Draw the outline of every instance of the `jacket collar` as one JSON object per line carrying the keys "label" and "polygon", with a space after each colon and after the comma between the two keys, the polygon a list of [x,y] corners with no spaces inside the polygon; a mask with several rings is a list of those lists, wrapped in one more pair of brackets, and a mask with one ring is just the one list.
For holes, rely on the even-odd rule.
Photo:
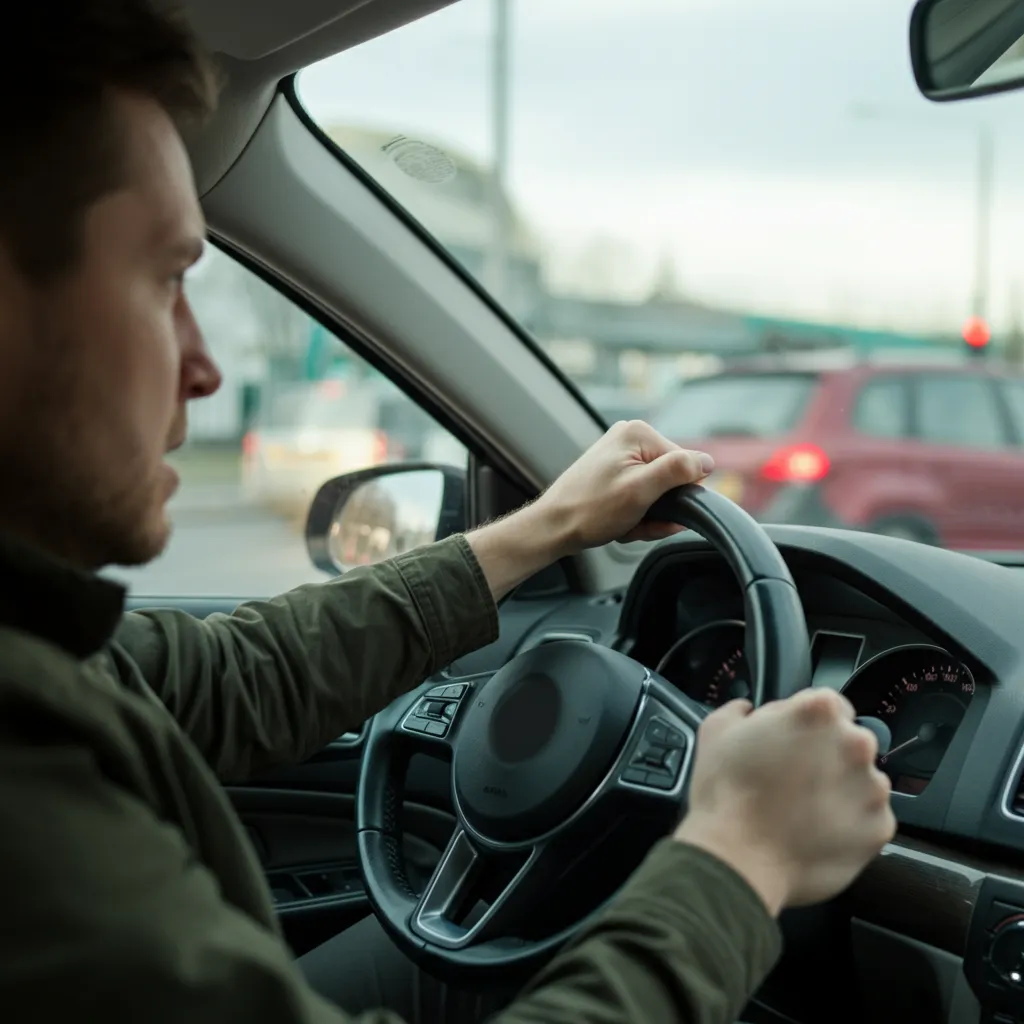
{"label": "jacket collar", "polygon": [[14,538],[0,534],[0,625],[15,628],[56,645],[75,658],[84,659],[97,652],[109,642],[123,614],[126,588],[98,575],[80,570]]}

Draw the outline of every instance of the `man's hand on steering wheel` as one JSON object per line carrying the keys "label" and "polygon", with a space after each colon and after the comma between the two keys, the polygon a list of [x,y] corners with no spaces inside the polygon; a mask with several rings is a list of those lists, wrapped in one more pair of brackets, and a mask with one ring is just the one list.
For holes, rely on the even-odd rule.
{"label": "man's hand on steering wheel", "polygon": [[670,522],[644,521],[649,509],[668,492],[683,485],[701,482],[715,467],[710,455],[685,449],[667,439],[644,421],[619,421],[557,479],[535,505],[559,523],[568,555],[614,541],[656,540],[678,533],[684,527]]}
{"label": "man's hand on steering wheel", "polygon": [[499,600],[517,585],[558,560],[613,541],[660,540],[684,529],[676,523],[649,518],[649,508],[677,487],[700,482],[714,469],[711,456],[679,447],[642,421],[623,421],[614,425],[555,481],[536,501],[511,515],[474,531],[468,538],[495,599]]}
{"label": "man's hand on steering wheel", "polygon": [[854,708],[842,695],[827,689],[807,690],[752,711],[749,701],[732,701],[710,715],[701,726],[691,782],[689,812],[676,832],[676,838],[707,850],[734,868],[759,893],[773,915],[786,906],[808,905],[829,899],[846,888],[895,833],[896,823],[890,803],[891,782],[875,765],[879,745],[873,733],[854,724]]}

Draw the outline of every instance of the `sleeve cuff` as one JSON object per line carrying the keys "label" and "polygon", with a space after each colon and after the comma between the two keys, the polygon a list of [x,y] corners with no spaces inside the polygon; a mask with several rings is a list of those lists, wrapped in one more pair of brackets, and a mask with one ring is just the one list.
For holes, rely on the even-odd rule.
{"label": "sleeve cuff", "polygon": [[422,619],[431,651],[430,675],[439,671],[455,660],[496,640],[499,634],[498,612],[487,581],[472,549],[464,535],[455,535],[426,547],[407,552],[397,557],[393,563],[411,594]]}

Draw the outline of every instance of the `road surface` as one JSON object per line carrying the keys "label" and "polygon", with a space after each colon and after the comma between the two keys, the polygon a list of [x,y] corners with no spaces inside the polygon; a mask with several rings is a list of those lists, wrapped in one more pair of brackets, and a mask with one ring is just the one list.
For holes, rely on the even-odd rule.
{"label": "road surface", "polygon": [[111,569],[106,574],[128,584],[133,596],[157,597],[188,596],[269,597],[304,583],[327,580],[327,576],[313,567],[305,550],[304,538],[299,530],[261,509],[242,506],[214,509],[171,510],[174,531],[170,545],[164,554],[150,565],[137,569]]}

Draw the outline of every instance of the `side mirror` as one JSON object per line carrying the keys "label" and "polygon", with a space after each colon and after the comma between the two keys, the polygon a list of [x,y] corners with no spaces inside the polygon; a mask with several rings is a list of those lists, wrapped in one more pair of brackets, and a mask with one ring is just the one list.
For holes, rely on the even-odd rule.
{"label": "side mirror", "polygon": [[914,75],[920,91],[929,99],[940,102],[981,96],[1018,88],[1024,85],[1024,0],[919,0],[912,12],[910,26],[910,54]]}
{"label": "side mirror", "polygon": [[305,530],[307,550],[315,566],[332,575],[339,575],[356,566],[372,564],[416,547],[441,539],[465,529],[466,472],[460,468],[426,463],[378,466],[336,477],[321,486],[310,507]]}

